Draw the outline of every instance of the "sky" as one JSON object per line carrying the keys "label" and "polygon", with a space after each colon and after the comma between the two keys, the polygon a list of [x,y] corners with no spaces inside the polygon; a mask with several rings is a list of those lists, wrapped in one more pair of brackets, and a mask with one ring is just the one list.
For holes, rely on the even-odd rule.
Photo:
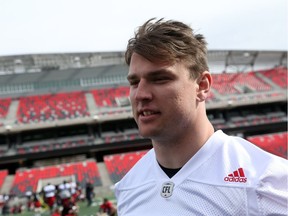
{"label": "sky", "polygon": [[288,0],[282,0],[172,0],[86,0],[0,0],[0,56],[12,55],[33,54],[89,52],[124,51],[128,41],[140,25],[152,17],[178,20],[190,25],[196,32],[204,35],[208,43],[208,49],[213,50],[287,50],[288,46]]}

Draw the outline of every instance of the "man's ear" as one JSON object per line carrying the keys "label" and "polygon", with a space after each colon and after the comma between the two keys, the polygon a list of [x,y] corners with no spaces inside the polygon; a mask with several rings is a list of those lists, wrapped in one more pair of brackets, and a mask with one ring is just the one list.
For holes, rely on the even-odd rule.
{"label": "man's ear", "polygon": [[197,98],[198,102],[201,102],[207,99],[209,95],[212,82],[212,78],[211,74],[207,71],[206,71],[201,74],[201,75],[197,80],[198,85]]}

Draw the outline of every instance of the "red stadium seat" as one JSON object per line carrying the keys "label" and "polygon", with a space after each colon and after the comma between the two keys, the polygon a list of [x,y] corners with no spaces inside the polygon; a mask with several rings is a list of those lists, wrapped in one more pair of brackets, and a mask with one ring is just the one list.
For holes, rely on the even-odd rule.
{"label": "red stadium seat", "polygon": [[249,72],[251,73],[234,73],[212,74],[213,82],[212,88],[222,95],[231,94],[237,94],[242,93],[246,91],[245,88],[247,88],[251,91],[266,91],[271,90],[271,86],[266,83],[257,77],[254,72]]}
{"label": "red stadium seat", "polygon": [[287,132],[283,132],[281,133],[276,133],[263,135],[259,135],[255,136],[247,137],[247,141],[248,140],[261,148],[266,151],[284,158],[287,159],[288,155],[287,148]]}
{"label": "red stadium seat", "polygon": [[90,115],[88,109],[85,96],[83,92],[69,92],[65,93],[61,93],[44,95],[30,96],[20,98],[19,103],[17,114],[17,120],[21,123],[34,123],[52,121],[56,120],[71,119],[88,116]]}
{"label": "red stadium seat", "polygon": [[287,88],[287,68],[281,67],[273,69],[270,70],[262,71],[261,72],[262,74],[273,81],[276,84],[282,88],[288,89]]}
{"label": "red stadium seat", "polygon": [[7,175],[8,175],[8,170],[0,170],[0,191],[1,189],[3,184]]}
{"label": "red stadium seat", "polygon": [[12,100],[10,99],[12,98],[1,98],[0,101],[0,118],[5,118],[7,116],[10,105]]}
{"label": "red stadium seat", "polygon": [[91,160],[92,161],[87,161],[67,164],[63,164],[55,166],[50,166],[25,170],[18,170],[15,175],[14,181],[12,186],[11,193],[18,195],[24,195],[27,190],[31,191],[36,192],[37,188],[38,182],[41,179],[53,178],[65,176],[70,176],[74,175],[77,181],[83,188],[87,182],[92,182],[94,186],[98,186],[102,185],[99,172],[98,167],[96,162]]}
{"label": "red stadium seat", "polygon": [[117,102],[117,98],[124,98],[129,96],[129,87],[127,86],[119,86],[121,87],[113,88],[107,88],[91,90],[91,92],[93,96],[97,106],[102,107],[116,107],[121,105],[118,103]]}

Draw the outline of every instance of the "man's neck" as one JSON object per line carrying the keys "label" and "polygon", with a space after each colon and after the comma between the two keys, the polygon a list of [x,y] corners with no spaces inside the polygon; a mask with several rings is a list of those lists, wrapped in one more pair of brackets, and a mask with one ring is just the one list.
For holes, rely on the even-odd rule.
{"label": "man's neck", "polygon": [[161,168],[169,178],[171,178],[183,167],[173,169],[164,167],[159,163],[158,163]]}
{"label": "man's neck", "polygon": [[[205,133],[203,131],[199,132],[195,131],[190,133],[186,136],[179,137],[173,140],[166,141],[166,142],[161,141],[161,142],[153,140],[152,141],[153,146],[155,151],[156,157],[159,163],[166,168],[175,169],[182,167],[194,156],[214,133],[214,129],[211,123],[209,123],[206,128]],[[198,135],[201,134],[201,136]]]}

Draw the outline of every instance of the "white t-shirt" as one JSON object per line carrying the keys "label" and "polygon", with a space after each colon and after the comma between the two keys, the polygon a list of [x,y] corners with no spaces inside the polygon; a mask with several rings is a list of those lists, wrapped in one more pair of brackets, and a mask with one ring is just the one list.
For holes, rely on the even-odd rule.
{"label": "white t-shirt", "polygon": [[56,196],[55,195],[56,187],[54,185],[50,184],[49,184],[45,186],[44,185],[43,191],[44,189],[45,197],[47,198]]}
{"label": "white t-shirt", "polygon": [[120,182],[116,183],[115,189],[115,193],[117,200],[118,216],[172,216],[179,215],[183,216],[200,215],[237,215],[241,216],[250,215],[287,215],[287,202],[288,198],[287,185],[287,179],[288,161],[264,151],[256,146],[241,138],[226,135],[221,131],[216,131],[200,150],[170,179],[160,167],[156,160],[154,149],[150,150],[123,178]]}
{"label": "white t-shirt", "polygon": [[61,183],[58,187],[59,190],[70,190],[71,186],[72,185],[68,182],[66,183]]}
{"label": "white t-shirt", "polygon": [[75,194],[77,189],[77,186],[75,182],[71,182],[70,185],[71,194]]}
{"label": "white t-shirt", "polygon": [[69,197],[71,197],[71,193],[70,188],[71,190],[71,185],[68,181],[67,183],[63,183],[58,186],[59,194],[59,195],[61,199],[65,199]]}

